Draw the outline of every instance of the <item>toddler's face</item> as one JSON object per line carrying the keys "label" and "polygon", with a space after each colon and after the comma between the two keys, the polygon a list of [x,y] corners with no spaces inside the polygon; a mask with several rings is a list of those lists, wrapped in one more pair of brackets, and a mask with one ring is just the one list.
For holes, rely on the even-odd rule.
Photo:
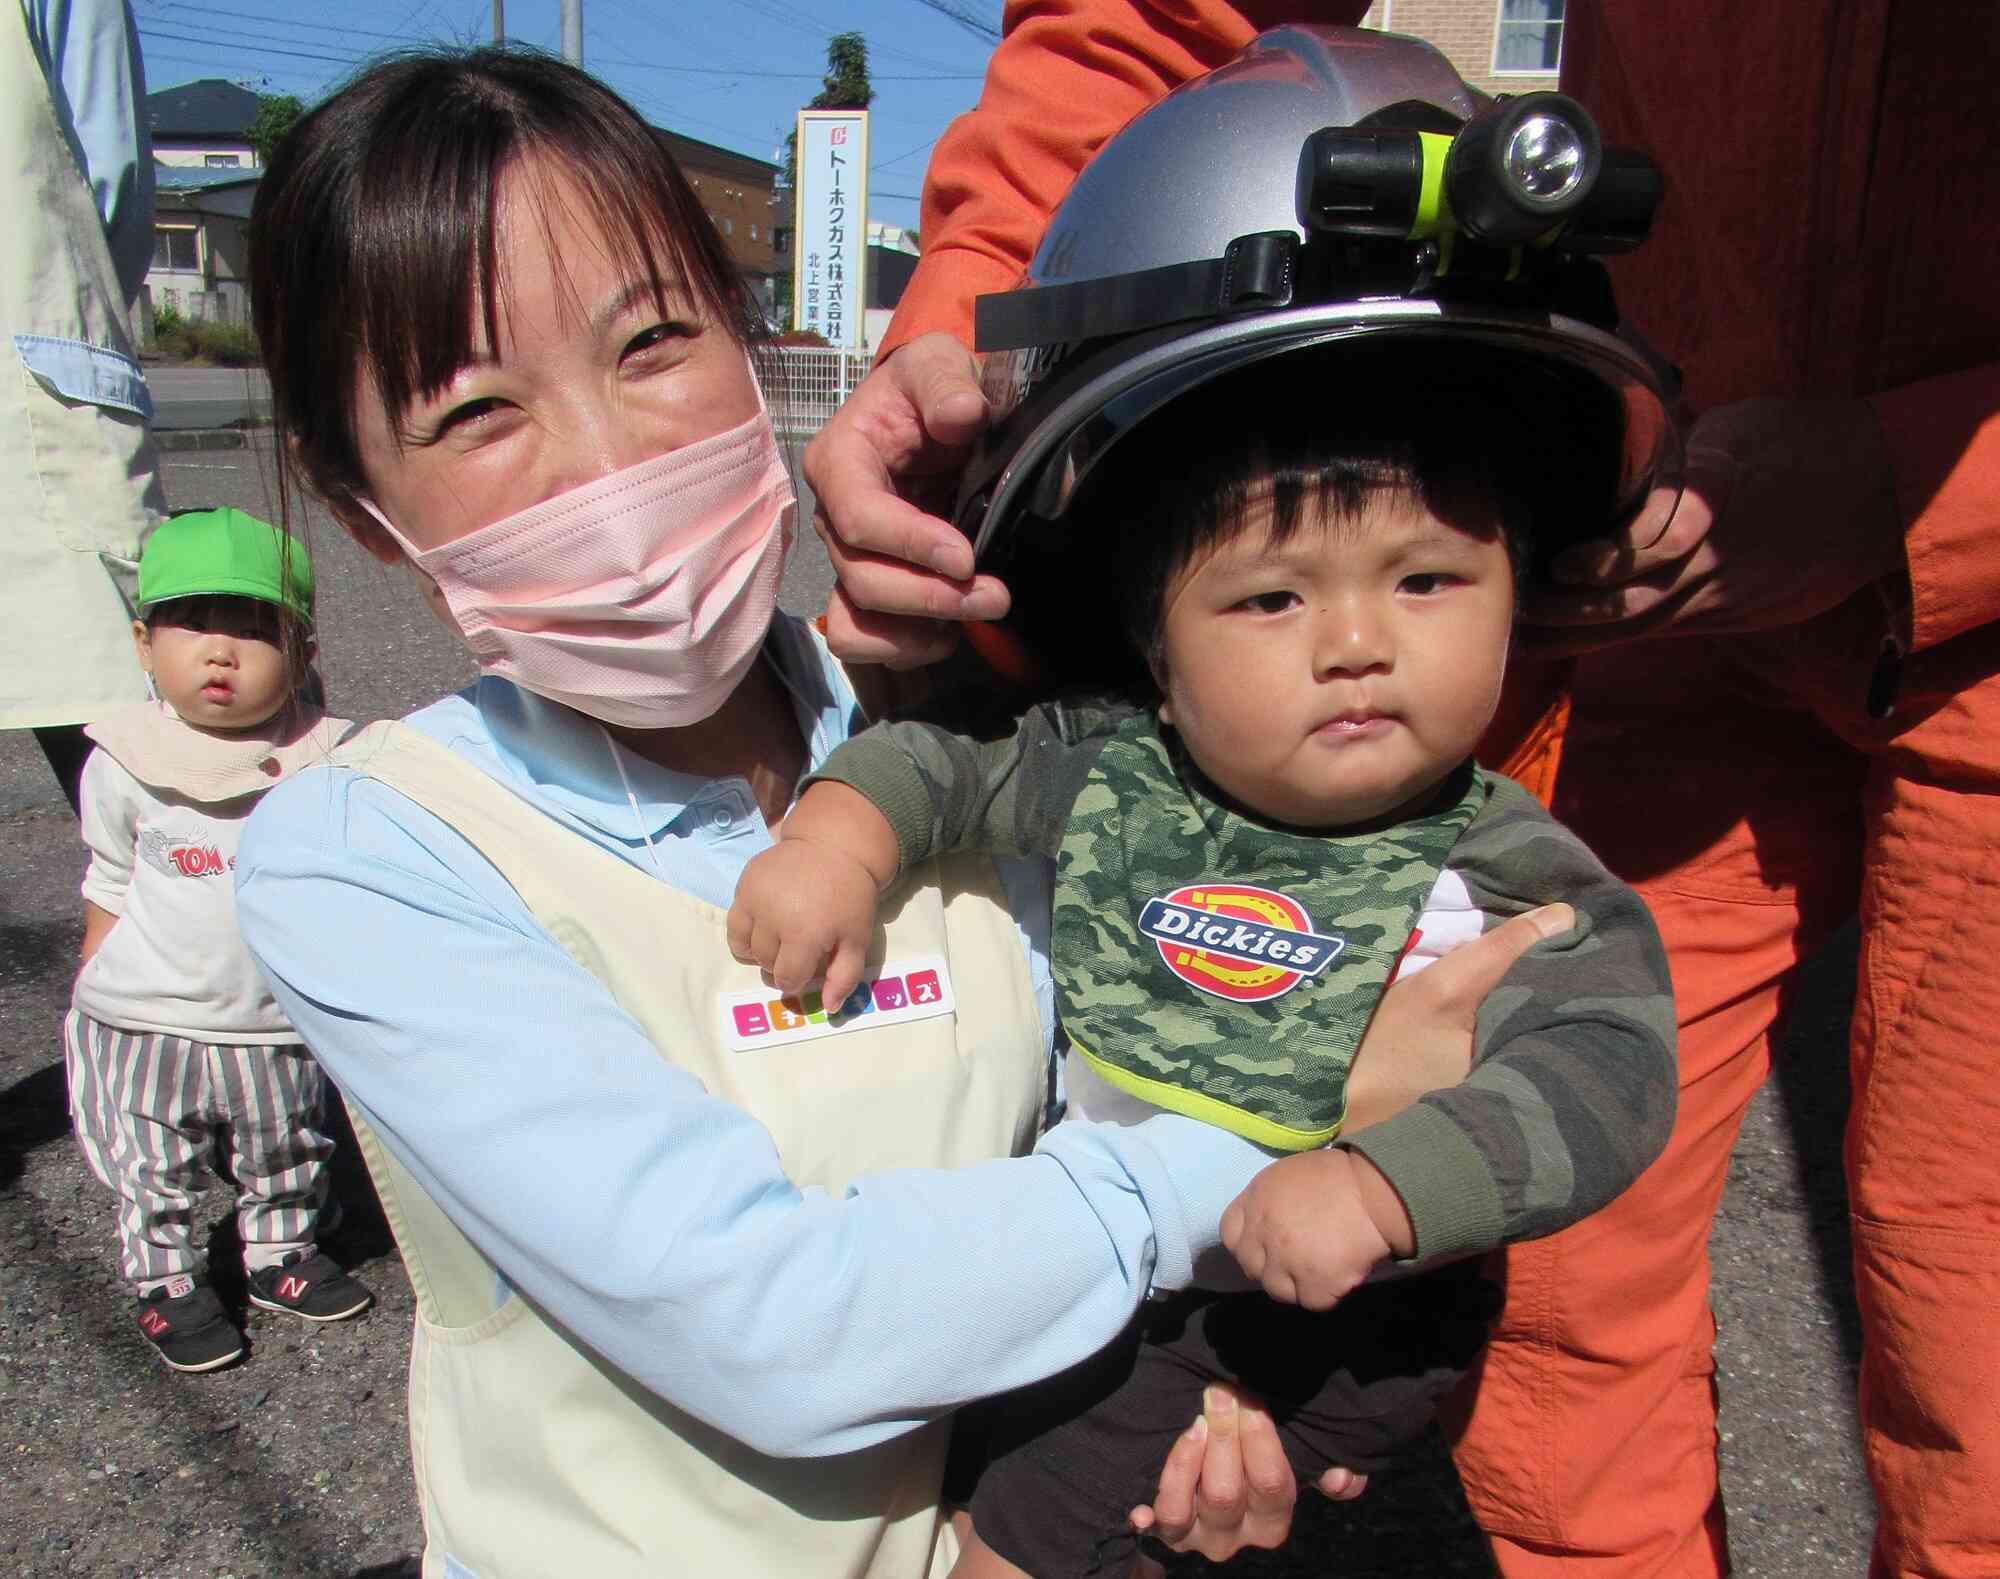
{"label": "toddler's face", "polygon": [[284,706],[294,688],[276,607],[248,597],[192,598],[174,605],[151,625],[135,621],[134,632],[141,666],[152,678],[158,695],[188,724],[224,733],[251,729],[269,720]]}
{"label": "toddler's face", "polygon": [[[1217,550],[1182,570],[1167,589],[1163,627],[1162,718],[1178,731],[1195,763],[1232,798],[1265,820],[1326,829],[1408,815],[1470,754],[1496,709],[1513,617],[1514,583],[1507,548],[1499,529],[1471,530],[1442,518],[1405,492],[1385,490],[1370,497],[1357,520],[1327,524],[1309,519],[1282,545],[1270,542],[1267,505]],[[1452,515],[1475,526],[1492,511],[1453,505]]]}

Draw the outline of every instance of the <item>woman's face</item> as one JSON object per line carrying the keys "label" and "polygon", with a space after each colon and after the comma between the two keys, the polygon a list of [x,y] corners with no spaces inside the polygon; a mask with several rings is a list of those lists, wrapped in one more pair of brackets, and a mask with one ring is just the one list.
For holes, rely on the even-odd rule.
{"label": "woman's face", "polygon": [[[741,424],[756,413],[758,397],[742,346],[669,279],[666,315],[656,307],[641,261],[617,257],[573,176],[545,158],[529,156],[503,175],[496,204],[500,343],[479,345],[475,359],[436,393],[418,398],[400,418],[386,410],[366,370],[357,370],[358,447],[369,498],[400,533],[421,550],[435,548],[558,494]],[[391,539],[360,511],[342,510],[342,518],[365,548],[389,563],[402,557]]]}

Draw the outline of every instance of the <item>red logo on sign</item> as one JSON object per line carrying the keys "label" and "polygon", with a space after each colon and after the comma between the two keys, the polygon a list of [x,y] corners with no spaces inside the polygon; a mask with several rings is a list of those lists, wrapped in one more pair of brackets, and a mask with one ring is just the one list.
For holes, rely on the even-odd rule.
{"label": "red logo on sign", "polygon": [[834,145],[844,145],[847,140],[849,127],[843,126],[829,127],[830,143]]}
{"label": "red logo on sign", "polygon": [[[1261,1002],[1284,994],[1313,972],[1288,969],[1267,958],[1246,958],[1241,950],[1224,948],[1204,949],[1194,941],[1165,938],[1154,932],[1153,939],[1168,970],[1202,992],[1243,1003]],[[1290,896],[1268,889],[1244,885],[1203,883],[1180,888],[1162,897],[1166,904],[1213,915],[1219,922],[1244,923],[1240,930],[1253,935],[1271,930],[1312,934],[1314,929],[1308,912]]]}

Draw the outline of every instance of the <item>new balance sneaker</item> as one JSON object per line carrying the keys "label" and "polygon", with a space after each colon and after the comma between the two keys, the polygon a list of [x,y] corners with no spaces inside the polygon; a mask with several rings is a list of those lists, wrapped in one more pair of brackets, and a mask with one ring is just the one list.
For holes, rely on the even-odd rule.
{"label": "new balance sneaker", "polygon": [[310,1251],[293,1251],[281,1263],[248,1274],[248,1299],[262,1309],[297,1315],[312,1321],[329,1322],[346,1319],[362,1312],[373,1303],[373,1294],[317,1248]]}
{"label": "new balance sneaker", "polygon": [[141,1332],[169,1367],[181,1372],[198,1373],[216,1370],[242,1356],[244,1343],[210,1286],[182,1273],[150,1293],[139,1296],[137,1321]]}

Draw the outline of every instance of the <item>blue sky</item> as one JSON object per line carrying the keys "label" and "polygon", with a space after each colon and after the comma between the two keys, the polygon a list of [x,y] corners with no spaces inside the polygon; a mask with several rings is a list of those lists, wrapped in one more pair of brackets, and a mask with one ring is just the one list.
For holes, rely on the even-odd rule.
{"label": "blue sky", "polygon": [[[583,0],[584,64],[632,100],[651,121],[689,136],[768,160],[801,104],[819,90],[829,35],[855,29],[865,34],[875,92],[871,130],[871,219],[915,226],[919,187],[932,144],[952,117],[973,105],[991,43],[920,0]],[[372,54],[412,43],[485,41],[492,33],[492,0],[342,0],[338,7],[291,0],[133,0],[152,91],[211,76],[314,101]],[[553,49],[560,46],[559,0],[503,0],[508,36]],[[1001,0],[939,0],[997,28]]]}

